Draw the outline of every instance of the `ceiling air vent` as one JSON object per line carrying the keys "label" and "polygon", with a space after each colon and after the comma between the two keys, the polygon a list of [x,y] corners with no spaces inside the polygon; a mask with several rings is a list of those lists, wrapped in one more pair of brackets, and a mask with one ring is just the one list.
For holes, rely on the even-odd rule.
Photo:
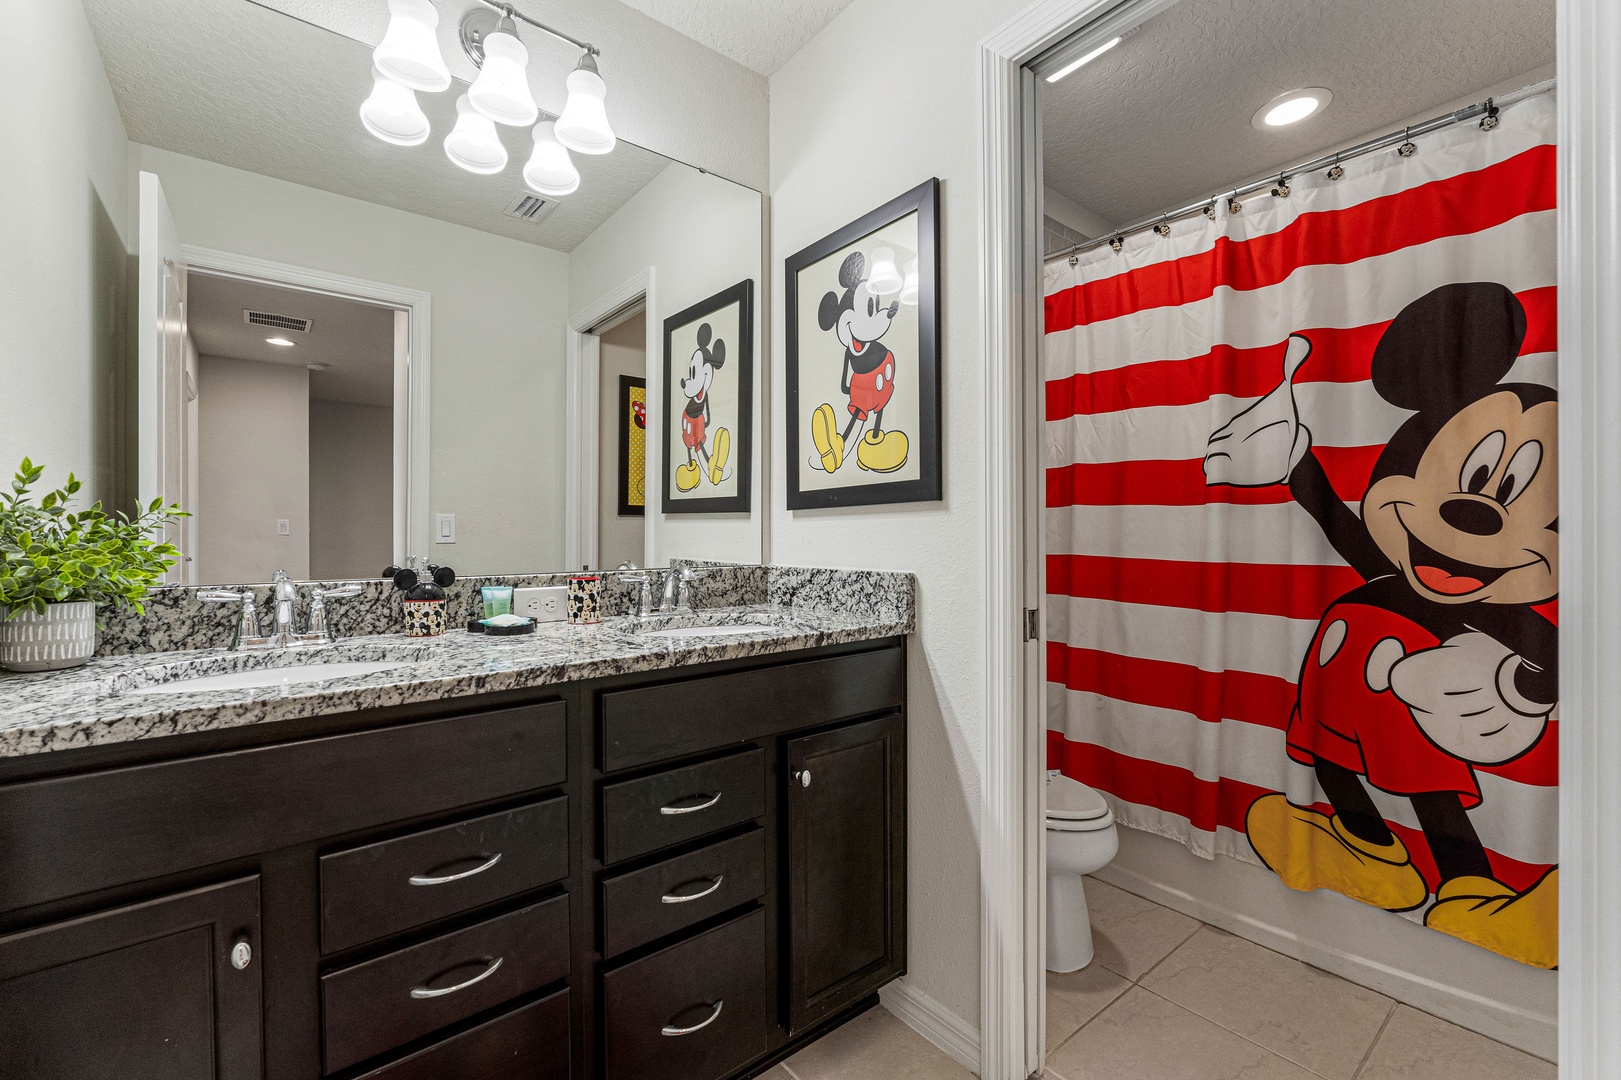
{"label": "ceiling air vent", "polygon": [[522,193],[514,198],[503,211],[507,216],[530,222],[538,222],[547,216],[557,206],[557,201],[529,193]]}
{"label": "ceiling air vent", "polygon": [[244,323],[303,333],[308,333],[312,320],[279,314],[243,309]]}

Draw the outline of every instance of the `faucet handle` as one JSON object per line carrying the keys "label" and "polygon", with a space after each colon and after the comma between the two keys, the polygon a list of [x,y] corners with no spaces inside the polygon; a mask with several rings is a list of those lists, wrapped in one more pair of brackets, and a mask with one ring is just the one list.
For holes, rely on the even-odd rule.
{"label": "faucet handle", "polygon": [[231,646],[232,650],[241,648],[245,644],[258,642],[262,640],[257,617],[257,611],[254,594],[251,590],[205,589],[196,594],[198,600],[207,603],[239,603],[241,607]]}
{"label": "faucet handle", "polygon": [[344,599],[359,595],[363,591],[360,585],[351,584],[328,589],[316,588],[311,589],[311,602],[307,632],[300,636],[306,644],[323,644],[331,641],[326,612],[326,601]]}

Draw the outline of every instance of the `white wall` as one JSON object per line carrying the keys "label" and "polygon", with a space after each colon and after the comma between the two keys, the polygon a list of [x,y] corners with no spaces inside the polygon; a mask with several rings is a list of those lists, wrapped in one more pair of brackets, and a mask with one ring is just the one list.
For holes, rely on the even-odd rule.
{"label": "white wall", "polygon": [[[570,253],[570,312],[580,312],[651,266],[654,275],[647,306],[649,402],[662,401],[663,319],[746,278],[759,281],[762,256],[760,193],[673,163]],[[761,322],[757,287],[754,343],[756,447],[751,514],[665,516],[657,510],[661,500],[661,450],[657,438],[649,439],[648,512],[651,525],[646,565],[663,565],[676,558],[755,563],[762,561],[763,483],[761,431],[768,429],[762,403]]]}
{"label": "white wall", "polygon": [[457,514],[457,545],[434,547],[433,556],[463,574],[530,572],[563,566],[563,455],[564,338],[569,256],[553,250],[133,143],[131,168],[159,174],[184,243],[422,290],[432,293],[432,451],[430,512]]}
{"label": "white wall", "polygon": [[[196,563],[199,582],[214,584],[265,583],[280,569],[295,579],[308,579],[310,558],[309,525],[310,501],[309,372],[301,366],[203,355],[199,361],[198,438],[201,469]],[[278,518],[289,521],[288,536],[277,533]]]}
{"label": "white wall", "polygon": [[594,566],[610,568],[628,561],[640,566],[647,565],[645,554],[645,515],[619,516],[618,487],[620,419],[618,388],[621,375],[645,378],[647,354],[646,321],[644,312],[602,333],[600,341],[600,385],[598,442],[599,488],[599,554]]}
{"label": "white wall", "polygon": [[[981,801],[983,633],[983,501],[980,475],[981,427],[978,307],[976,42],[1026,5],[1022,0],[856,0],[771,79],[773,387],[783,386],[782,259],[934,175],[942,179],[942,282],[943,502],[790,513],[773,504],[771,555],[773,563],[913,571],[919,578],[919,628],[909,651],[910,930],[908,983],[979,1029],[980,941],[978,821]],[[786,449],[780,432],[773,439],[773,490],[784,490]]]}
{"label": "white wall", "polygon": [[373,577],[392,562],[393,502],[393,409],[388,407],[313,399],[309,403],[309,430],[310,578],[321,580]]}
{"label": "white wall", "polygon": [[0,474],[6,481],[25,454],[48,468],[42,483],[55,487],[73,470],[85,484],[84,505],[101,497],[123,510],[133,495],[133,476],[122,476],[125,465],[134,470],[123,440],[133,440],[124,394],[128,202],[126,135],[81,4],[46,0],[6,0],[0,4],[0,253],[0,409]]}

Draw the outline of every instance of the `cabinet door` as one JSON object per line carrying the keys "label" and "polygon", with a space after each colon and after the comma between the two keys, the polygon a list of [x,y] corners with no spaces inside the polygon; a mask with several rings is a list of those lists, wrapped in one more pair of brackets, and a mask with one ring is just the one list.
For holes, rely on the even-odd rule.
{"label": "cabinet door", "polygon": [[[248,1080],[261,1077],[261,1001],[258,876],[252,876],[0,938],[0,1076],[38,1080]],[[234,965],[231,954],[239,942],[249,948],[236,958],[246,966]]]}
{"label": "cabinet door", "polygon": [[905,735],[903,718],[896,714],[788,741],[788,857],[790,957],[789,1029],[796,1034],[872,992],[905,971],[906,849]]}

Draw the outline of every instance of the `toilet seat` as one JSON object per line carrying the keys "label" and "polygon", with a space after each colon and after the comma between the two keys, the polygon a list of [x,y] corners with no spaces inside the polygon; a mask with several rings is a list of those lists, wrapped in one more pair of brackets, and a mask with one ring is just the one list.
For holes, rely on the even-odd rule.
{"label": "toilet seat", "polygon": [[1091,832],[1111,828],[1114,823],[1113,815],[1106,800],[1099,792],[1072,778],[1060,774],[1052,778],[1047,785],[1046,828],[1053,831],[1068,832]]}

